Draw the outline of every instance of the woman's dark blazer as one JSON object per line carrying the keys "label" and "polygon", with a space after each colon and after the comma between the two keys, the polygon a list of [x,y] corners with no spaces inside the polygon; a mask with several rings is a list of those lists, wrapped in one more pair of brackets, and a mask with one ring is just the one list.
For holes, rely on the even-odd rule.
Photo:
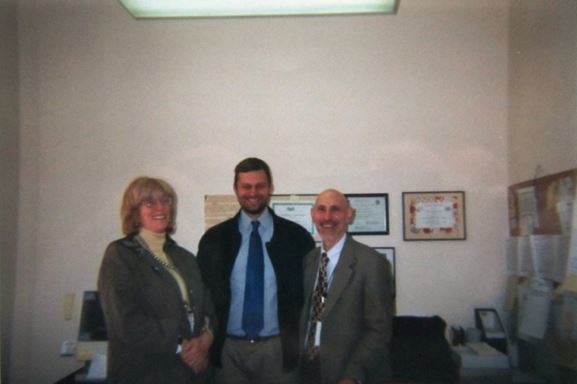
{"label": "woman's dark blazer", "polygon": [[122,383],[157,384],[166,383],[177,384],[194,382],[196,378],[194,372],[184,364],[176,351],[180,340],[197,336],[205,324],[205,316],[213,320],[213,308],[208,292],[204,286],[194,255],[176,244],[174,240],[167,236],[164,250],[178,270],[187,284],[191,303],[196,321],[192,332],[189,327],[186,313],[178,286],[172,275],[153,258],[151,254],[138,243],[133,235],[111,243],[106,250],[101,265],[98,281],[98,289],[106,321],[109,341],[108,350],[108,374],[109,382],[118,384]]}

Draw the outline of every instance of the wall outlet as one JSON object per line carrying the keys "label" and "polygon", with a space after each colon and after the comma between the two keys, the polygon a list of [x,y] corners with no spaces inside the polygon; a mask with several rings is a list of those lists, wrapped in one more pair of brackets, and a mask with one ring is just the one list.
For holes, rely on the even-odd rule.
{"label": "wall outlet", "polygon": [[66,340],[62,342],[60,350],[60,356],[73,356],[75,352],[76,344],[74,341],[68,340]]}

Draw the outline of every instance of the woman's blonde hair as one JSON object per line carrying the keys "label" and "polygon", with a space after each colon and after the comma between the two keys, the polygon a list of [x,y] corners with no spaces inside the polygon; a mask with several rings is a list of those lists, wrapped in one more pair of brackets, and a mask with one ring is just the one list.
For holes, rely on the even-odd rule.
{"label": "woman's blonde hair", "polygon": [[173,188],[165,180],[149,177],[138,177],[131,182],[126,189],[123,196],[121,208],[121,218],[122,230],[125,235],[129,235],[138,233],[142,225],[140,218],[140,207],[143,202],[147,200],[153,200],[160,197],[167,197],[171,199],[170,210],[170,221],[166,231],[169,234],[175,233],[176,227],[177,197]]}

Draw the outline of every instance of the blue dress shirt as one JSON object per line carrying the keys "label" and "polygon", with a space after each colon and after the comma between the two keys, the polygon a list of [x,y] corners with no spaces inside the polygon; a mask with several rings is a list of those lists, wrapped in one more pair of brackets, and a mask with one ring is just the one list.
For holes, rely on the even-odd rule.
{"label": "blue dress shirt", "polygon": [[[227,327],[227,334],[237,336],[244,336],[245,333],[242,327],[242,321],[246,275],[246,270],[250,238],[252,227],[251,223],[252,219],[243,211],[241,211],[239,222],[239,231],[242,237],[241,245],[234,264],[230,278],[231,288],[231,300],[229,317]],[[274,228],[272,216],[266,208],[262,215],[257,219],[260,223],[259,230],[263,245],[264,259],[264,328],[260,331],[259,336],[272,336],[279,335],[277,292],[276,276],[267,250],[266,245],[271,239],[273,234]]]}

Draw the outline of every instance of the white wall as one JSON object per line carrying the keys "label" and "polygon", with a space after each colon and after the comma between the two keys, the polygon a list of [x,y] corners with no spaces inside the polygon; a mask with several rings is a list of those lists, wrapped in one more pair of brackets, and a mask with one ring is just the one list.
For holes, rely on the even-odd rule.
{"label": "white wall", "polygon": [[0,382],[8,382],[10,348],[12,344],[10,334],[14,309],[14,287],[15,283],[17,208],[18,173],[18,88],[16,2],[12,0],[0,0],[0,64],[0,119],[0,172],[0,218],[0,253],[1,337],[1,369]]}
{"label": "white wall", "polygon": [[[255,155],[267,160],[273,168],[277,193],[315,193],[331,185],[349,193],[388,192],[390,197],[391,236],[360,239],[372,245],[397,247],[398,307],[399,314],[439,314],[450,324],[472,325],[474,307],[500,306],[504,289],[503,243],[507,233],[507,77],[508,3],[501,0],[472,1],[452,0],[402,0],[398,16],[326,17],[134,21],[115,0],[19,0],[21,139],[22,143],[17,287],[14,340],[14,382],[50,383],[77,366],[72,359],[57,356],[61,340],[76,338],[81,291],[94,288],[101,255],[107,243],[120,236],[118,207],[121,193],[130,179],[142,174],[165,177],[180,195],[177,241],[194,251],[203,230],[203,195],[231,192],[233,166],[243,157]],[[401,191],[465,190],[467,202],[467,241],[446,242],[402,242]],[[74,320],[63,321],[63,296],[67,293],[77,294]]]}
{"label": "white wall", "polygon": [[511,4],[511,26],[509,55],[510,91],[509,106],[510,146],[509,176],[511,184],[575,168],[577,167],[577,3],[573,0],[513,0]]}

